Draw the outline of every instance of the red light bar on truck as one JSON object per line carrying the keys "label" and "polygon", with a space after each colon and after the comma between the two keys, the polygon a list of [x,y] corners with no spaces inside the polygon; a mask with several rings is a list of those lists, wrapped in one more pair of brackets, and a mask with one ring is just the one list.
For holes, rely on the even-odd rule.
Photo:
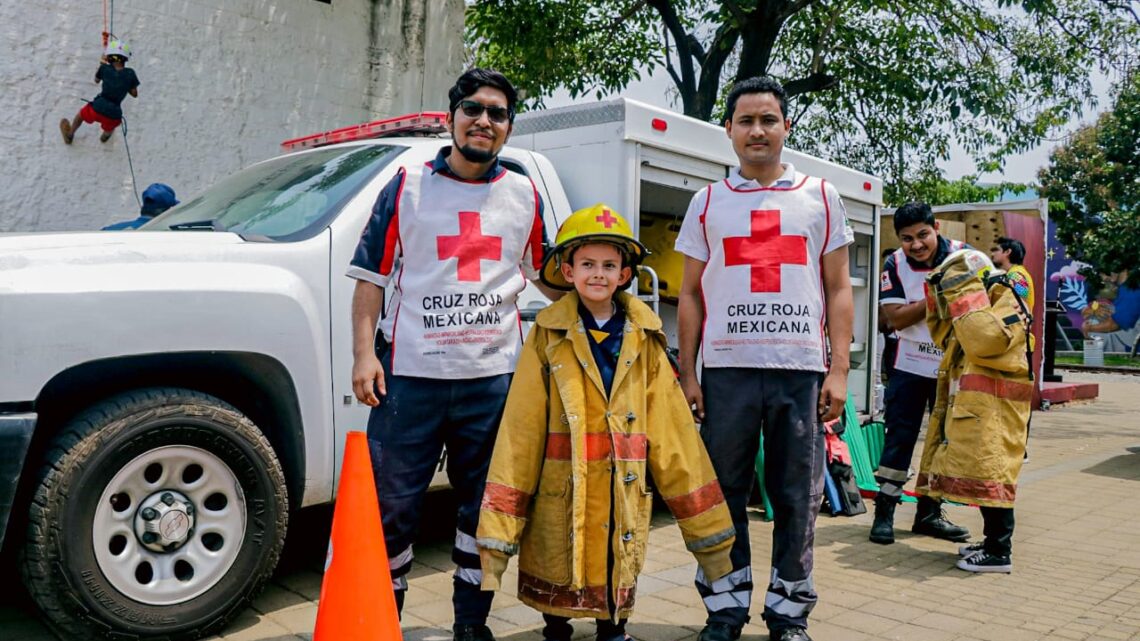
{"label": "red light bar on truck", "polygon": [[402,135],[425,134],[438,134],[447,131],[444,123],[447,116],[446,112],[431,111],[403,115],[391,118],[341,128],[284,141],[281,146],[284,151],[290,152],[338,143]]}

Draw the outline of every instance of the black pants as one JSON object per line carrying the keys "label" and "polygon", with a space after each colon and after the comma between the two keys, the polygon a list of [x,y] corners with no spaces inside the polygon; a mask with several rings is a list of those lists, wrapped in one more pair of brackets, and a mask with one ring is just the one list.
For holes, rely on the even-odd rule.
{"label": "black pants", "polygon": [[[543,614],[545,625],[543,629],[543,637],[548,640],[555,641],[570,641],[573,631],[569,618],[547,614]],[[623,619],[616,624],[608,619],[596,619],[596,637],[598,641],[613,641],[625,639],[625,628],[627,620]]]}
{"label": "black pants", "polygon": [[938,380],[896,369],[892,373],[887,383],[885,395],[884,448],[875,474],[882,493],[889,496],[899,497],[908,477],[908,472],[924,415],[934,406]]}
{"label": "black pants", "polygon": [[726,500],[737,534],[730,554],[734,572],[711,583],[698,569],[696,583],[709,615],[707,621],[739,626],[747,622],[752,590],[751,554],[746,506],[755,480],[755,462],[762,430],[764,435],[765,485],[774,510],[772,567],[765,598],[764,618],[769,629],[775,631],[791,626],[807,627],[807,617],[817,600],[812,578],[814,531],[822,497],[825,456],[824,433],[817,412],[821,376],[818,372],[745,368],[705,368],[702,383],[706,418],[700,431]]}
{"label": "black pants", "polygon": [[494,443],[510,383],[511,375],[451,380],[392,376],[387,355],[383,360],[388,393],[370,413],[367,430],[393,586],[398,606],[402,606],[425,494],[436,471],[444,445],[447,449],[447,473],[458,503],[457,530],[451,559],[458,565],[453,578],[453,602],[456,624],[483,624],[486,620],[494,593],[480,590],[482,575],[475,536],[483,493]]}
{"label": "black pants", "polygon": [[980,507],[980,509],[984,524],[984,546],[987,553],[994,556],[1007,557],[1011,555],[1012,549],[1012,539],[1015,521],[1013,508]]}

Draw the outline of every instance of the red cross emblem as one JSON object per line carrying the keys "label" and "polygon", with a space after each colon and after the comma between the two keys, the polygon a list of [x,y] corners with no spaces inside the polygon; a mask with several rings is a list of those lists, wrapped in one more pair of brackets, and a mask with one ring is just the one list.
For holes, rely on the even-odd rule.
{"label": "red cross emblem", "polygon": [[807,238],[796,235],[781,235],[780,230],[781,211],[777,210],[752,210],[751,215],[751,236],[723,238],[723,244],[726,267],[745,265],[751,266],[751,292],[781,292],[781,267],[785,264],[807,265]]}
{"label": "red cross emblem", "polygon": [[596,222],[602,223],[606,229],[611,229],[614,223],[619,221],[611,215],[611,211],[607,209],[603,209],[603,213],[595,218]]}
{"label": "red cross emblem", "polygon": [[439,260],[458,259],[457,270],[457,280],[462,281],[477,282],[481,280],[481,260],[501,261],[502,251],[502,237],[482,235],[480,212],[466,212],[462,211],[458,213],[459,223],[459,234],[454,236],[437,236],[437,250]]}

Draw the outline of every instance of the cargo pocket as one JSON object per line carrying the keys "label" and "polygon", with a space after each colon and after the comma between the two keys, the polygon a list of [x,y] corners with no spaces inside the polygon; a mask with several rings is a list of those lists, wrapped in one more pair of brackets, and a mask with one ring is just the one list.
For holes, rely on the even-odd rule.
{"label": "cargo pocket", "polygon": [[526,573],[556,584],[565,585],[570,581],[570,558],[572,554],[570,516],[572,494],[569,490],[571,481],[568,477],[560,487],[541,488],[535,498],[532,512],[520,544],[520,569]]}

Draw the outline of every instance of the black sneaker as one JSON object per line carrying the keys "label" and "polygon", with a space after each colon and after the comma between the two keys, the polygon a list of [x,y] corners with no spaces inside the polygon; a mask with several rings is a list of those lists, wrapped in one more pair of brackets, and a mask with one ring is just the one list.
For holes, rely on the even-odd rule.
{"label": "black sneaker", "polygon": [[771,641],[811,641],[810,637],[807,633],[806,629],[795,626],[785,628],[772,632],[770,637]]}
{"label": "black sneaker", "polygon": [[966,571],[978,573],[1011,573],[1012,569],[1012,564],[1011,557],[1007,556],[994,556],[983,550],[961,559],[956,563],[958,568]]}
{"label": "black sneaker", "polygon": [[698,641],[736,641],[741,636],[741,629],[724,623],[709,623],[703,629],[698,637]]}
{"label": "black sneaker", "polygon": [[984,541],[958,547],[958,554],[963,557],[971,556],[984,550]]}
{"label": "black sneaker", "polygon": [[456,624],[453,626],[454,636],[454,641],[495,641],[493,634],[486,625],[464,624]]}

